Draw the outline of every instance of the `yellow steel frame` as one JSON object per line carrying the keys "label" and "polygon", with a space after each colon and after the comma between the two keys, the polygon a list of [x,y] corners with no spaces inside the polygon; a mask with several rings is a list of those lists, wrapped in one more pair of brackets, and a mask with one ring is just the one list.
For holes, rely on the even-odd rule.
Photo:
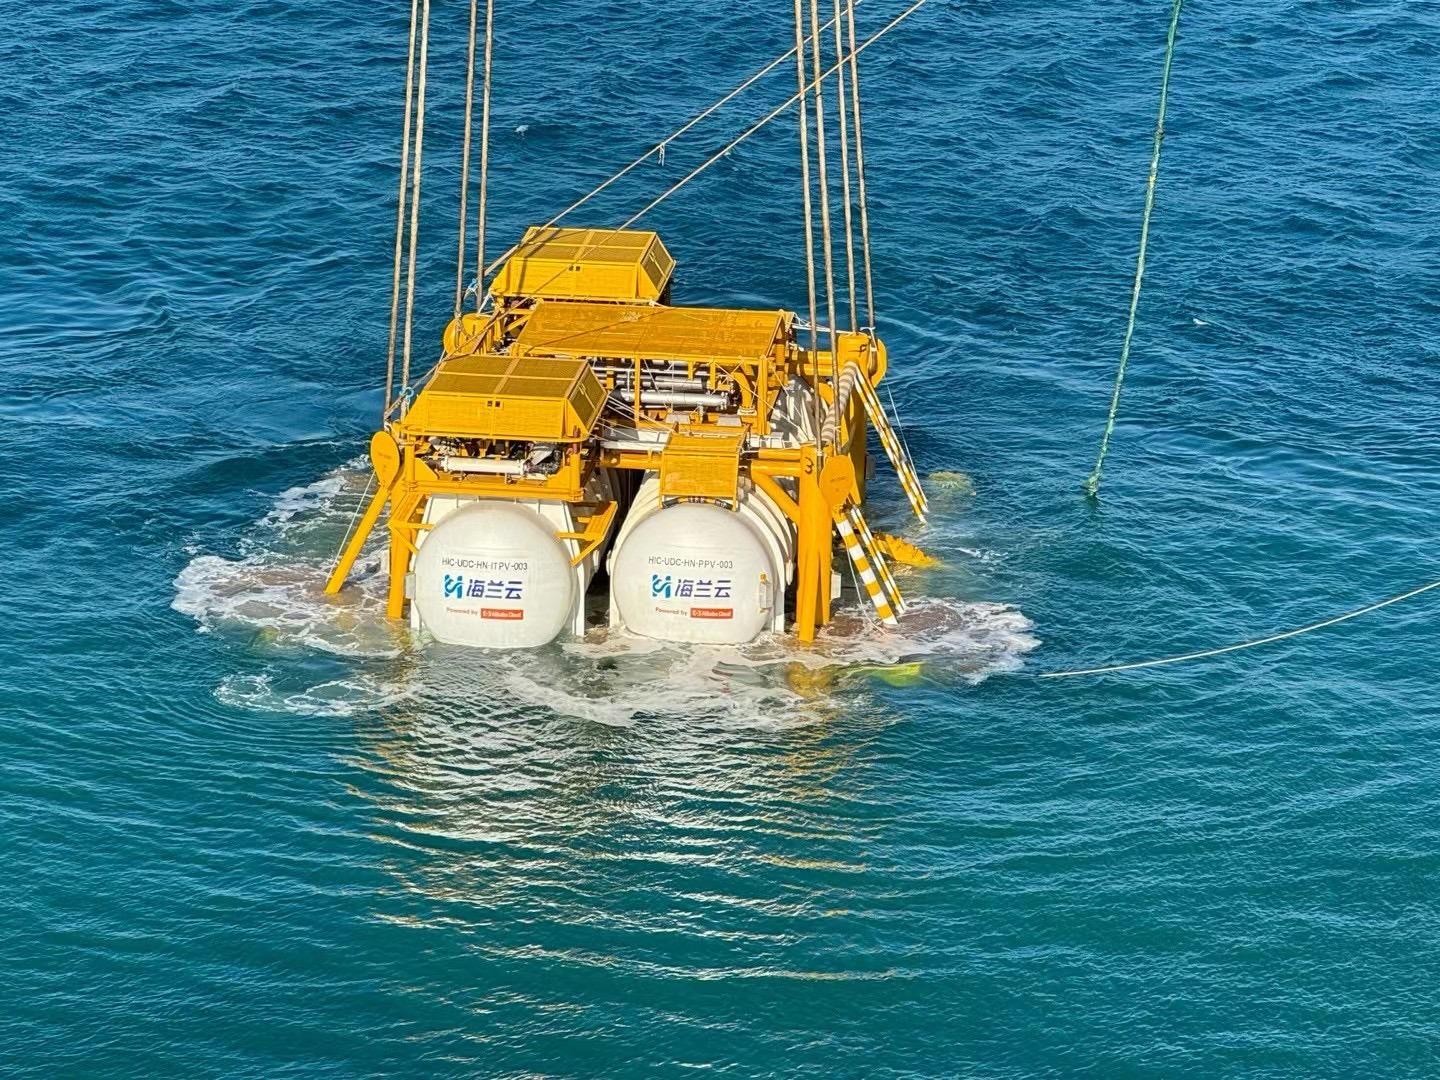
{"label": "yellow steel frame", "polygon": [[[635,402],[633,416],[675,431],[671,470],[681,465],[688,478],[669,472],[677,496],[735,500],[739,485],[751,483],[770,498],[797,530],[793,632],[806,643],[830,620],[834,514],[849,502],[863,502],[868,419],[860,394],[852,394],[834,445],[744,450],[746,435],[770,433],[769,415],[782,388],[796,377],[814,386],[825,401],[833,400],[833,379],[853,361],[875,386],[888,367],[884,345],[867,333],[835,333],[833,352],[819,352],[814,359],[795,342],[793,314],[640,306],[617,285],[606,304],[558,298],[504,297],[492,313],[466,313],[445,329],[443,357],[432,375],[442,377],[453,360],[457,370],[488,371],[486,358],[504,354],[534,364],[581,364],[590,379],[589,361],[602,356],[611,367],[634,367],[636,387],[647,358],[682,365],[691,378],[705,377],[709,389],[735,389],[739,396],[738,418],[692,417],[684,428]],[[394,619],[404,615],[406,576],[421,531],[424,505],[433,496],[556,500],[576,505],[579,528],[560,537],[578,542],[577,565],[602,545],[618,510],[614,501],[595,504],[585,492],[594,468],[657,470],[666,478],[666,454],[660,450],[604,449],[590,434],[591,416],[579,432],[569,429],[533,433],[537,440],[560,443],[561,463],[552,475],[527,477],[438,472],[422,460],[435,437],[457,434],[426,429],[424,408],[392,418],[370,441],[377,487],[327,582],[326,592],[338,592],[387,505],[390,543],[387,612]],[[611,260],[631,258],[643,289],[656,293],[658,277],[669,278],[668,254],[657,239],[612,248]],[[477,424],[472,443],[484,455],[496,441],[494,431]],[[563,343],[543,329],[568,321],[578,331]],[[624,324],[647,319],[665,333],[625,333]],[[615,279],[602,273],[584,279],[592,291]],[[687,340],[672,328],[689,323],[696,335]],[[517,282],[534,276],[534,266],[515,270]],[[775,329],[767,339],[761,324],[773,315]],[[750,339],[732,336],[734,327],[749,327]],[[604,305],[607,318],[581,309]]]}

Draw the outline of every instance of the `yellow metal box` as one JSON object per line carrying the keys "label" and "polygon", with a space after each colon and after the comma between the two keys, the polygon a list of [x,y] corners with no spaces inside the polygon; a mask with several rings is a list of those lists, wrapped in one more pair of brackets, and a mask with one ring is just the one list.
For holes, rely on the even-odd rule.
{"label": "yellow metal box", "polygon": [[732,433],[694,433],[678,431],[671,435],[661,455],[660,480],[660,494],[662,498],[698,498],[722,500],[733,503],[737,500],[740,453],[746,434],[744,428]]}
{"label": "yellow metal box", "polygon": [[602,409],[607,394],[588,364],[582,361],[506,356],[473,356],[446,360],[403,417],[403,425],[410,433],[456,437],[523,440],[542,442],[576,442],[587,438]]}
{"label": "yellow metal box", "polygon": [[674,270],[675,262],[655,232],[547,227],[531,227],[493,281],[490,290],[502,300],[520,297],[572,299],[615,302],[658,301],[664,296]]}

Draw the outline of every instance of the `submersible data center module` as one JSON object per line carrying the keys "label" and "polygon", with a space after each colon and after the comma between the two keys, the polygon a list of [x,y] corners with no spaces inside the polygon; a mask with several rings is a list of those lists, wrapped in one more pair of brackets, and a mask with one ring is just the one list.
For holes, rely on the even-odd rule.
{"label": "submersible data center module", "polygon": [[670,303],[674,259],[654,232],[540,227],[530,229],[489,283],[486,310],[462,313],[445,330],[442,358],[413,392],[399,394],[370,445],[375,489],[325,588],[339,592],[371,532],[388,510],[388,614],[443,643],[523,649],[587,631],[587,595],[598,578],[608,578],[608,626],[652,639],[736,645],[787,629],[807,643],[830,619],[844,560],[881,623],[893,624],[905,606],[886,561],[920,556],[905,542],[871,533],[864,516],[868,432],[873,426],[916,514],[924,518],[926,496],[876,393],[887,363],[885,346],[869,331],[820,330],[802,345],[800,319],[790,311],[683,307]]}

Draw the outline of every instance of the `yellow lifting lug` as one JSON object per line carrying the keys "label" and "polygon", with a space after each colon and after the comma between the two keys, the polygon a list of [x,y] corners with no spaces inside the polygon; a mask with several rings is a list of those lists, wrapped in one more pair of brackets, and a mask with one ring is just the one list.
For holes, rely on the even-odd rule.
{"label": "yellow lifting lug", "polygon": [[325,586],[325,594],[334,595],[340,591],[348,574],[377,521],[399,477],[401,469],[401,449],[388,430],[374,432],[370,445],[370,455],[376,479],[376,490],[360,521],[348,539]]}

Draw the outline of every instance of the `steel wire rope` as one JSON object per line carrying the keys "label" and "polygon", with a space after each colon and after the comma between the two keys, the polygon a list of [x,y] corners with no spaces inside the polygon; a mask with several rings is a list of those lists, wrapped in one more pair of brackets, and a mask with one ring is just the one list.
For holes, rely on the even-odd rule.
{"label": "steel wire rope", "polygon": [[[811,88],[807,83],[802,90],[791,96],[647,204],[616,227],[615,231],[627,229],[671,196],[686,186],[736,147],[773,121],[803,97]],[[858,46],[855,52],[863,52],[888,34],[926,4],[929,0],[916,0]],[[568,270],[568,266],[557,271],[526,295],[516,298],[516,303],[535,299],[539,292]],[[575,258],[581,258],[596,246],[595,241],[580,249]],[[502,260],[519,248],[517,244],[487,269],[495,269]],[[824,78],[833,75],[839,63],[824,72]],[[486,328],[498,317],[498,311]],[[787,56],[797,52],[793,48]]]}
{"label": "steel wire rope", "polygon": [[422,12],[418,74],[416,89],[415,126],[415,154],[411,196],[408,253],[407,292],[401,378],[401,395],[408,393],[414,314],[415,275],[418,244],[418,227],[423,165],[423,149],[426,100],[430,0],[421,0]]}
{"label": "steel wire rope", "polygon": [[[819,22],[818,0],[809,0],[811,25],[815,32],[811,38],[814,97],[820,214],[825,282],[826,309],[829,332],[831,378],[832,388],[839,382],[838,351],[836,343],[838,321],[836,315],[832,220],[830,212],[828,161],[823,83],[825,78]],[[838,77],[843,68],[843,57],[838,57],[835,71]]]}
{"label": "steel wire rope", "polygon": [[[846,245],[846,272],[849,315],[849,330],[854,333],[859,325],[856,292],[856,276],[850,162],[851,163],[845,66],[842,62],[837,71],[837,107],[838,129],[842,168],[841,174],[844,229]],[[837,60],[845,57],[841,0],[834,0],[834,16],[830,23],[834,28],[834,46]],[[854,0],[847,0],[847,4],[853,5]]]}
{"label": "steel wire rope", "polygon": [[387,355],[387,367],[382,426],[388,419],[393,395],[394,373],[398,338],[401,279],[409,178],[410,146],[412,125],[415,69],[415,51],[417,31],[419,0],[411,0],[411,9],[407,63],[401,162],[394,247],[392,292]]}
{"label": "steel wire rope", "polygon": [[[804,81],[803,68],[800,77],[802,88],[748,128],[618,226],[617,231],[628,228],[674,194],[686,186],[732,150],[780,116],[792,105],[803,100],[811,86]],[[915,0],[867,39],[854,46],[853,24],[851,30],[852,49],[849,61],[853,65],[856,54],[863,52],[887,35],[926,4],[929,0]],[[517,302],[536,299],[537,294],[567,270],[562,268],[523,297],[517,298]],[[483,335],[496,321],[501,313],[497,310],[479,333]],[[824,72],[822,78],[830,76],[847,60],[843,59]],[[517,248],[512,248],[486,270],[494,269]],[[431,367],[424,378],[429,378],[443,362],[443,358]],[[576,254],[578,259],[594,247],[593,243]],[[785,56],[790,56],[803,51],[803,47],[792,48]],[[864,205],[862,200],[862,233],[865,229]],[[812,326],[819,320],[812,317]],[[483,293],[483,289],[477,289],[477,294]],[[820,425],[817,418],[817,432]]]}
{"label": "steel wire rope", "polygon": [[[549,228],[555,225],[653,156],[664,154],[665,148],[724,106],[792,56],[796,50],[793,46],[784,53],[772,60],[719,99],[694,116],[680,127],[544,223],[540,228]],[[517,250],[518,245],[514,245],[483,270],[487,274],[496,269]],[[856,7],[865,0],[854,0]],[[832,25],[828,22],[823,29]]]}
{"label": "steel wire rope", "polygon": [[469,168],[470,168],[478,14],[478,0],[470,0],[469,13],[465,98],[460,172],[456,283],[452,318],[459,320],[465,288],[464,281],[467,261]]}
{"label": "steel wire rope", "polygon": [[476,315],[480,314],[484,305],[484,289],[483,285],[488,217],[488,168],[493,56],[493,39],[494,5],[493,0],[486,0],[485,40],[483,61],[480,181],[477,234]]}
{"label": "steel wire rope", "polygon": [[823,422],[818,363],[817,302],[817,287],[814,246],[814,232],[809,149],[809,140],[804,23],[802,0],[793,0],[794,27],[796,42],[795,54],[798,92],[795,98],[799,105],[798,109],[802,190],[802,212],[804,220],[805,255],[809,324],[809,356],[812,386],[812,416],[817,450],[821,448]]}
{"label": "steel wire rope", "polygon": [[[795,94],[732,140],[629,218],[619,227],[623,229],[633,224],[708,169],[742,143],[782,114],[802,96]],[[891,32],[901,23],[926,4],[929,0],[914,0],[914,2],[851,52],[851,58],[864,51]],[[824,72],[825,78],[833,73],[838,64]],[[865,227],[865,216],[862,203],[862,232]]]}

